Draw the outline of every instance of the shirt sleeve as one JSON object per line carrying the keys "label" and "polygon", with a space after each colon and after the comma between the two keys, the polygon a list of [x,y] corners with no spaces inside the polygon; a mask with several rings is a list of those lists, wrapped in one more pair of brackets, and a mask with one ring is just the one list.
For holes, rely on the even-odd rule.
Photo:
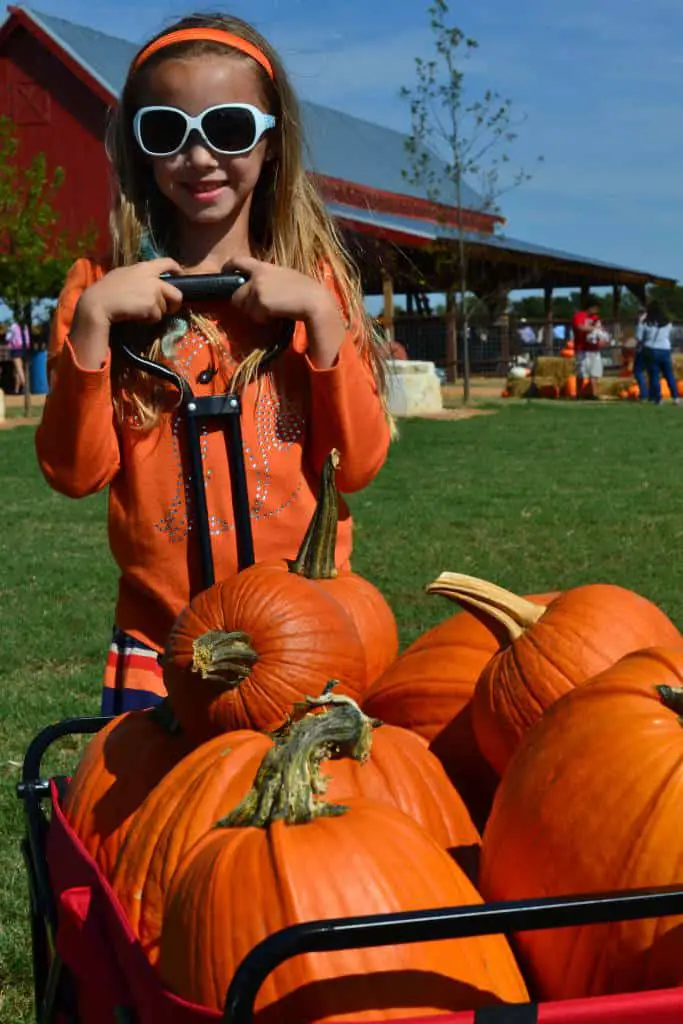
{"label": "shirt sleeve", "polygon": [[[314,473],[319,474],[331,449],[336,448],[340,455],[340,465],[337,480],[339,491],[349,493],[362,489],[372,481],[384,463],[390,442],[389,419],[374,376],[366,358],[357,344],[357,334],[349,328],[333,367],[324,369],[316,368],[306,354],[305,358],[310,384],[311,414],[307,456]],[[325,283],[336,295],[336,290],[330,276],[326,275]],[[305,350],[305,343],[300,336],[299,350]]]}
{"label": "shirt sleeve", "polygon": [[70,270],[56,308],[52,323],[49,347],[50,389],[36,435],[36,449],[39,465],[47,481],[55,490],[74,498],[94,493],[108,485],[120,467],[120,451],[113,410],[109,356],[101,368],[92,371],[79,366],[68,336],[77,302],[84,290],[105,272],[90,260],[79,260]]}

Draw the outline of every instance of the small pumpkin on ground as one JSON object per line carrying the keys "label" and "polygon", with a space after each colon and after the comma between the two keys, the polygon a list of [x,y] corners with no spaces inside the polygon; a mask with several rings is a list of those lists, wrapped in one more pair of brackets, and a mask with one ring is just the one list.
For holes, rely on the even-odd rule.
{"label": "small pumpkin on ground", "polygon": [[560,594],[544,608],[493,584],[473,577],[446,572],[427,588],[456,602],[508,634],[504,645],[485,666],[475,688],[472,705],[474,733],[481,751],[498,774],[502,775],[522,736],[559,697],[592,678],[629,653],[649,646],[683,646],[683,637],[665,613],[647,599],[622,587],[606,584],[592,584],[571,589]]}
{"label": "small pumpkin on ground", "polygon": [[[468,807],[478,827],[483,827],[499,778],[479,750],[473,733],[471,699],[478,679],[485,666],[505,641],[505,634],[495,622],[485,623],[469,611],[461,611],[428,630],[400,655],[368,691],[363,702],[363,709],[369,715],[414,731],[427,740]],[[531,595],[526,599],[544,606],[559,595],[555,593]]]}
{"label": "small pumpkin on ground", "polygon": [[[372,745],[372,723],[353,702],[336,696],[325,711],[307,715],[283,734],[262,761],[254,785],[243,801],[190,849],[172,878],[162,934],[159,970],[165,984],[183,998],[215,1008],[222,1007],[230,980],[243,957],[265,937],[289,925],[325,918],[478,903],[481,898],[454,862],[420,827],[396,809],[367,799],[350,798],[341,805],[323,801],[324,783],[319,770],[323,757],[350,756],[364,762]],[[383,1020],[527,999],[526,989],[506,940],[502,935],[300,956],[278,967],[262,985],[255,1010],[273,1019],[308,1022]]]}
{"label": "small pumpkin on ground", "polygon": [[275,560],[260,562],[200,593],[180,615],[171,632],[163,659],[164,679],[177,719],[197,742],[234,729],[268,729],[280,722],[291,705],[309,692],[321,692],[332,675],[340,680],[340,690],[359,699],[371,681],[395,658],[399,646],[394,616],[380,592],[368,581],[354,573],[334,568],[339,501],[334,480],[339,461],[335,450],[326,461],[322,474],[318,506],[295,561]]}
{"label": "small pumpkin on ground", "polygon": [[[504,900],[679,885],[683,874],[683,833],[679,825],[683,792],[683,647],[676,649],[655,648],[628,655],[585,685],[561,698],[525,737],[501,781],[483,839],[480,888],[487,900]],[[673,987],[683,985],[683,916],[519,933],[516,946],[541,998],[560,999]]]}
{"label": "small pumpkin on ground", "polygon": [[129,712],[115,718],[94,735],[88,744],[67,789],[63,803],[64,816],[107,877],[111,878],[119,850],[131,826],[133,818],[147,796],[167,773],[191,750],[193,745],[175,722],[167,700],[151,710]]}
{"label": "small pumpkin on ground", "polygon": [[[244,730],[218,736],[190,753],[157,787],[141,808],[119,857],[112,886],[151,963],[156,963],[166,894],[176,868],[189,848],[244,797],[251,787],[261,761],[273,745],[273,739],[265,734]],[[362,765],[350,756],[330,761],[326,782],[328,799],[337,800],[361,796],[398,808],[418,823],[474,877],[481,839],[465,807],[436,758],[429,753],[421,737],[397,727],[381,725],[373,733],[373,757]],[[326,707],[339,699],[329,692],[316,700],[309,698],[304,707],[307,711]]]}

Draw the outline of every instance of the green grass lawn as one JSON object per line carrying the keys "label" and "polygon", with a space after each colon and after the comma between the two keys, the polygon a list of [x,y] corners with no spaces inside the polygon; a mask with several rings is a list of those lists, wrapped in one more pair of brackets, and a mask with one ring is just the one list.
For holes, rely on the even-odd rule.
{"label": "green grass lawn", "polygon": [[[643,408],[624,403],[577,406],[538,402],[504,405],[497,414],[458,422],[411,421],[401,425],[401,437],[377,482],[350,501],[357,522],[355,567],[382,588],[396,613],[404,645],[452,610],[442,599],[424,596],[423,587],[445,569],[486,577],[519,592],[558,590],[589,581],[608,581],[630,587],[654,600],[682,626],[677,563],[683,550],[683,490],[680,470],[683,408]],[[101,672],[111,624],[116,574],[107,550],[104,495],[74,503],[49,491],[35,465],[32,427],[0,431],[0,477],[2,489],[2,525],[0,529],[0,935],[0,1022],[22,1024],[31,1020],[30,961],[24,874],[18,851],[23,822],[14,792],[19,766],[29,739],[43,726],[66,715],[97,713]],[[76,745],[68,745],[53,758],[50,770],[66,769],[76,756]]]}

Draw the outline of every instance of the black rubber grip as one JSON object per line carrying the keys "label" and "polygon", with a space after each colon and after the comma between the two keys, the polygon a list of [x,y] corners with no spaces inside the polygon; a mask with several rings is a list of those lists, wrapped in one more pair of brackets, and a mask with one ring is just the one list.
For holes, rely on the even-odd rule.
{"label": "black rubber grip", "polygon": [[162,275],[163,279],[181,291],[185,300],[199,301],[204,299],[221,298],[230,298],[239,287],[246,283],[247,277],[239,272],[210,275],[190,275],[182,276]]}

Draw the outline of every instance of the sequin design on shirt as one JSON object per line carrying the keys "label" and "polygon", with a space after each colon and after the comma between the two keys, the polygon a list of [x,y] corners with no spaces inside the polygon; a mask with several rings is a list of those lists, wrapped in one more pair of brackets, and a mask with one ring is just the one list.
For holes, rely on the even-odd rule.
{"label": "sequin design on shirt", "polygon": [[[267,507],[272,485],[272,460],[274,453],[285,452],[300,442],[305,432],[306,420],[298,402],[278,394],[271,373],[266,372],[259,383],[251,385],[256,391],[253,409],[256,443],[254,447],[243,442],[244,457],[248,475],[257,482],[250,512],[252,521],[269,519],[279,514],[297,499],[302,486],[302,478],[283,501],[271,508]],[[177,486],[168,510],[156,524],[157,529],[166,534],[171,542],[181,542],[194,527],[195,517],[191,476],[184,478],[179,435],[182,427],[182,415],[177,413],[172,416],[171,442],[177,469]],[[208,343],[199,332],[189,332],[186,340],[187,348],[177,359],[175,365],[177,370],[188,378],[195,357]],[[207,504],[211,505],[211,486],[214,471],[206,464],[208,453],[208,430],[203,425],[200,431],[200,448],[204,469],[204,480],[207,493]],[[235,529],[232,515],[228,518],[209,512],[209,531],[213,537]]]}

